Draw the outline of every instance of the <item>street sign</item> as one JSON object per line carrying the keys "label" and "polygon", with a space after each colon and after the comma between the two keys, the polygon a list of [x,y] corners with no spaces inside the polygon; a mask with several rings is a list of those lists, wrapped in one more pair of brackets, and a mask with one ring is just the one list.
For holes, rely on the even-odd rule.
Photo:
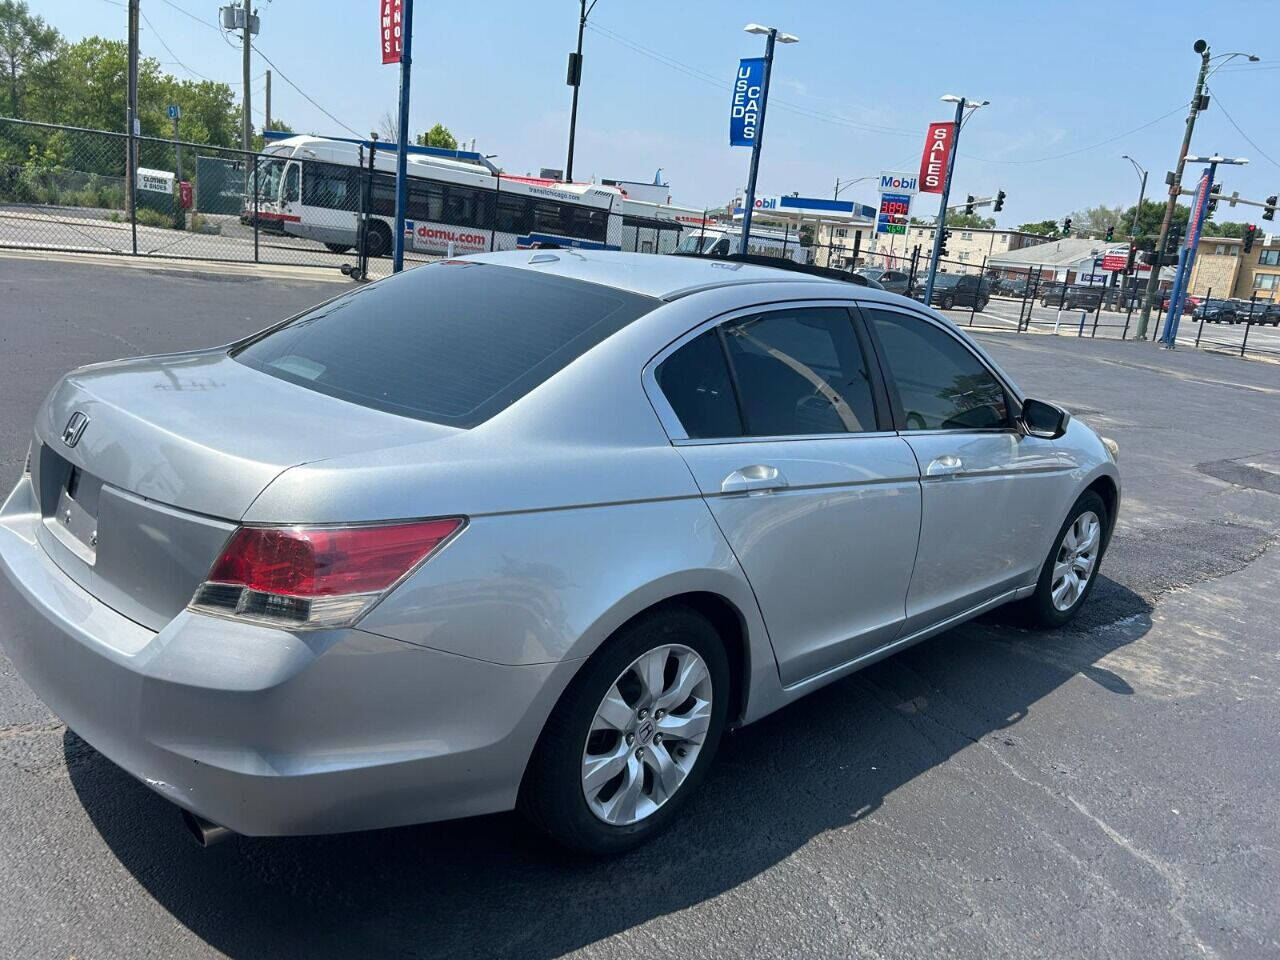
{"label": "street sign", "polygon": [[177,104],[169,104],[167,108],[167,115],[170,120],[176,120],[181,118],[181,107]]}
{"label": "street sign", "polygon": [[147,168],[137,167],[137,173],[136,186],[138,190],[172,195],[174,193],[175,175],[171,172]]}
{"label": "street sign", "polygon": [[884,234],[905,235],[909,218],[911,195],[904,193],[882,193],[876,224],[876,234]]}
{"label": "street sign", "polygon": [[742,58],[735,78],[731,103],[730,130],[730,146],[753,146],[756,140],[763,99],[765,57]]}
{"label": "street sign", "polygon": [[[1090,284],[1095,283],[1106,283],[1106,278],[1105,274],[1100,274],[1086,273],[1079,276],[1079,281]],[[1123,269],[1123,263],[1120,268]]]}
{"label": "street sign", "polygon": [[1128,260],[1127,253],[1115,254],[1111,252],[1103,256],[1101,266],[1104,271],[1121,271],[1125,270],[1128,264]]}
{"label": "street sign", "polygon": [[401,61],[403,46],[403,21],[402,0],[380,0],[380,39],[383,64],[397,63]]}
{"label": "street sign", "polygon": [[927,193],[943,193],[950,153],[955,138],[955,122],[950,122],[930,123],[922,156],[919,175],[919,191]]}

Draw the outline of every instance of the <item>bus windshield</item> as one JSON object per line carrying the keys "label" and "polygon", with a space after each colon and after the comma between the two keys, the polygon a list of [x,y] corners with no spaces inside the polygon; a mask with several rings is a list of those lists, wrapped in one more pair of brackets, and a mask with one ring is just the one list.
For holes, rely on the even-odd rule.
{"label": "bus windshield", "polygon": [[280,189],[287,160],[280,158],[259,159],[257,167],[258,187],[258,196],[262,201],[277,202],[280,197]]}

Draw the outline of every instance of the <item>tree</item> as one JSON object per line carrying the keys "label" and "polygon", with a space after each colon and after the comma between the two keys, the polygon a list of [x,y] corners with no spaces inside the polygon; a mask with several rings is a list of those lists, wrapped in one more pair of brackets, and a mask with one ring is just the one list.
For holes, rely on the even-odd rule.
{"label": "tree", "polygon": [[41,17],[32,15],[25,0],[0,0],[0,63],[6,74],[7,97],[3,103],[5,115],[23,118],[27,90],[39,83],[44,70],[61,47],[61,37],[56,29],[46,24]]}
{"label": "tree", "polygon": [[1204,225],[1203,234],[1207,236],[1240,239],[1244,238],[1247,224],[1242,222],[1225,221],[1219,224],[1213,221],[1209,221]]}
{"label": "tree", "polygon": [[[1144,200],[1138,218],[1136,234],[1139,248],[1145,250],[1154,250],[1164,215],[1166,203],[1161,200]],[[1172,222],[1184,231],[1189,218],[1189,208],[1181,204],[1177,204]],[[1117,229],[1117,235],[1128,236],[1132,228],[1135,207],[1131,206],[1123,213],[1122,222],[1123,226]]]}
{"label": "tree", "polygon": [[[1073,234],[1080,237],[1105,237],[1107,230],[1112,228],[1117,236],[1122,236],[1132,220],[1123,220],[1125,211],[1120,207],[1111,208],[1104,205],[1073,212],[1070,216],[1073,222],[1072,229]],[[1132,218],[1132,209],[1128,215]]]}
{"label": "tree", "polygon": [[[274,117],[265,127],[265,130],[289,134],[293,134],[297,132],[289,125],[285,122]],[[263,148],[266,142],[261,131],[254,136],[253,149],[260,152]]]}
{"label": "tree", "polygon": [[1061,225],[1061,221],[1049,220],[1044,220],[1040,221],[1024,223],[1019,225],[1016,229],[1020,232],[1056,238],[1060,235]]}
{"label": "tree", "polygon": [[450,131],[442,124],[437,122],[434,126],[424,133],[418,135],[416,139],[417,145],[451,150],[458,150],[458,141]]}
{"label": "tree", "polygon": [[978,214],[966,214],[961,211],[951,211],[946,215],[946,226],[953,227],[987,229],[994,227],[996,222],[994,217],[984,217]]}
{"label": "tree", "polygon": [[378,132],[379,137],[385,142],[392,143],[398,143],[398,118],[389,110],[384,110],[377,124]]}

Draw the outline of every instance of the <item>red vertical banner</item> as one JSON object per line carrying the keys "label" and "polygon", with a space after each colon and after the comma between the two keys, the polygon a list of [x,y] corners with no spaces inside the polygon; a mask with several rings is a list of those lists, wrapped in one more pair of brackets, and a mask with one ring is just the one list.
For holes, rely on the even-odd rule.
{"label": "red vertical banner", "polygon": [[940,194],[943,190],[950,156],[955,137],[955,122],[938,122],[930,124],[923,152],[919,174],[919,192]]}
{"label": "red vertical banner", "polygon": [[400,63],[402,54],[402,0],[379,0],[380,12],[380,38],[383,64]]}

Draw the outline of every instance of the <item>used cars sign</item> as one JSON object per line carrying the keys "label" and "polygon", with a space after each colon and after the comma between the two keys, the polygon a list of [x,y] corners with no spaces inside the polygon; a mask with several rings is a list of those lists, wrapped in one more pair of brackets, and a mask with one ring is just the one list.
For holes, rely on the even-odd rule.
{"label": "used cars sign", "polygon": [[763,98],[764,57],[742,59],[736,75],[731,104],[730,135],[731,146],[753,146],[756,141]]}

